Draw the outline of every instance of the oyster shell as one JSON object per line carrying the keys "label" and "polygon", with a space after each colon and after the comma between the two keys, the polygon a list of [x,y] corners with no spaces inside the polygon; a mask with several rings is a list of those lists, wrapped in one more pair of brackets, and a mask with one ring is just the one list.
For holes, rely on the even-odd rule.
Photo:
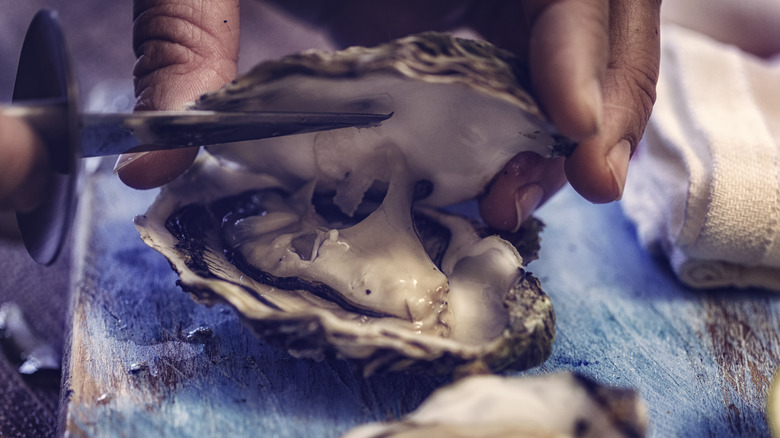
{"label": "oyster shell", "polygon": [[578,374],[563,373],[554,375],[519,378],[505,378],[497,376],[475,376],[463,379],[447,387],[438,389],[416,410],[399,421],[392,423],[363,425],[348,432],[343,438],[440,437],[480,437],[524,438],[543,437],[616,437],[637,438],[645,435],[648,425],[647,409],[635,390],[606,387]]}
{"label": "oyster shell", "polygon": [[339,52],[309,51],[262,63],[221,90],[202,96],[192,109],[222,111],[298,111],[302,108],[313,111],[393,113],[393,117],[376,128],[359,130],[347,129],[265,140],[263,147],[221,146],[214,153],[251,169],[276,175],[297,184],[317,178],[320,185],[329,182],[337,186],[336,203],[348,213],[375,180],[390,178],[384,155],[401,152],[409,179],[430,181],[433,190],[423,202],[429,205],[449,205],[476,197],[510,159],[521,151],[533,151],[548,157],[568,154],[575,145],[555,132],[527,90],[529,86],[528,72],[518,58],[485,42],[461,39],[438,33],[426,33],[392,41],[376,47],[352,47]]}
{"label": "oyster shell", "polygon": [[242,111],[283,110],[394,112],[393,117],[375,129],[345,129],[266,140],[262,146],[221,146],[211,151],[216,157],[204,157],[184,176],[165,187],[147,213],[135,220],[145,242],[166,256],[180,275],[182,287],[202,300],[230,302],[260,337],[307,358],[331,355],[353,359],[369,374],[377,370],[423,369],[440,372],[529,368],[542,362],[551,352],[554,318],[550,301],[523,266],[523,259],[514,246],[498,236],[487,235],[471,221],[435,208],[476,197],[509,159],[522,150],[552,156],[571,146],[555,134],[523,87],[522,70],[509,54],[484,43],[438,34],[422,34],[372,48],[351,48],[337,53],[307,52],[262,64],[220,91],[206,95],[193,105],[197,109]]}

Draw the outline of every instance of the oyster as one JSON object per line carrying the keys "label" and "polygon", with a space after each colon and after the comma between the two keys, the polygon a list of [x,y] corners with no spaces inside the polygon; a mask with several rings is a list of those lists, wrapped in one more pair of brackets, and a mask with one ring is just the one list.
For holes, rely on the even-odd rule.
{"label": "oyster", "polygon": [[195,103],[193,108],[225,111],[296,110],[393,113],[393,117],[376,128],[352,128],[264,140],[262,146],[237,145],[214,148],[181,178],[165,187],[147,213],[135,220],[144,240],[167,257],[179,274],[182,287],[204,301],[224,301],[231,304],[260,337],[305,357],[344,356],[363,366],[364,372],[420,368],[440,372],[532,367],[550,355],[554,317],[551,305],[536,279],[525,271],[522,257],[514,246],[496,235],[487,235],[472,221],[437,209],[476,197],[508,160],[520,151],[533,151],[550,157],[572,146],[555,133],[524,88],[524,71],[511,55],[485,43],[430,33],[400,39],[374,48],[356,47],[333,53],[311,51],[260,64],[246,75]]}
{"label": "oyster", "polygon": [[588,378],[575,374],[564,373],[553,375],[519,378],[505,378],[497,376],[475,376],[464,379],[434,392],[417,410],[395,423],[363,425],[347,433],[343,438],[400,437],[410,438],[417,437],[433,438],[440,437],[509,437],[514,438],[553,437],[616,437],[637,438],[645,435],[648,424],[648,416],[644,403],[634,390],[606,387]]}

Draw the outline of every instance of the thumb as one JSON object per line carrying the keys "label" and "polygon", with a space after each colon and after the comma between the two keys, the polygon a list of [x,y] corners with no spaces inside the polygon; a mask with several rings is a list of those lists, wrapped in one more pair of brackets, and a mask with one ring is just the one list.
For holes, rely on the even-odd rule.
{"label": "thumb", "polygon": [[625,0],[612,2],[610,9],[610,44],[609,57],[602,84],[603,104],[600,129],[597,134],[582,141],[565,163],[566,175],[572,187],[588,200],[599,203],[614,201],[621,198],[626,179],[630,156],[634,151],[642,135],[650,116],[655,99],[655,88],[658,77],[660,57],[659,18],[660,0]]}
{"label": "thumb", "polygon": [[534,86],[543,107],[561,132],[579,142],[572,156],[567,159],[565,166],[566,175],[572,187],[588,200],[601,203],[613,201],[621,197],[627,173],[629,158],[644,130],[654,103],[660,56],[659,23],[660,0],[529,0],[526,5],[533,28],[529,45],[529,59]]}

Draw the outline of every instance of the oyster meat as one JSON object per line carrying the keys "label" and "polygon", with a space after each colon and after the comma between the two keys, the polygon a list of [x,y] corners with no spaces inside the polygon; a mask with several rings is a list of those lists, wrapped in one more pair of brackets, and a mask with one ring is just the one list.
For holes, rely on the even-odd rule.
{"label": "oyster meat", "polygon": [[440,372],[529,368],[543,362],[551,351],[554,317],[550,301],[524,267],[522,256],[513,244],[484,230],[472,220],[442,211],[440,207],[475,198],[513,155],[527,150],[548,156],[564,153],[572,145],[556,134],[525,89],[524,69],[511,55],[485,43],[428,32],[372,48],[356,47],[333,53],[311,51],[260,64],[243,77],[192,104],[195,109],[231,111],[296,111],[302,108],[318,111],[394,113],[391,118],[375,128],[351,128],[263,140],[263,145],[238,145],[213,147],[187,174],[163,188],[153,206],[135,221],[145,242],[165,255],[179,275],[182,287],[205,302],[223,301],[232,305],[259,336],[305,358],[332,355],[348,358],[363,366],[364,372],[421,368]]}
{"label": "oyster meat", "polygon": [[636,438],[645,436],[648,425],[648,417],[645,405],[635,390],[606,387],[584,376],[568,373],[551,375],[520,378],[507,378],[496,376],[471,376],[436,391],[415,411],[394,423],[363,425],[348,432],[343,438],[397,438],[479,437],[524,438],[561,437]]}

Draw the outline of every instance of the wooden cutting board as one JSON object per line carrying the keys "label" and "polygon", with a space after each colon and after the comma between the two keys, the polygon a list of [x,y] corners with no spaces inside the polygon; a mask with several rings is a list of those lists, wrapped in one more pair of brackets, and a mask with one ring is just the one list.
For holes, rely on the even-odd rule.
{"label": "wooden cutting board", "polygon": [[[131,219],[145,210],[155,193],[134,191],[123,186],[110,172],[110,163],[105,163],[87,178],[77,225],[70,328],[63,393],[61,432],[68,436],[87,437],[120,436],[220,437],[249,436],[336,436],[361,423],[395,418],[415,408],[432,390],[446,383],[446,379],[414,375],[392,375],[363,378],[343,362],[299,360],[263,344],[243,328],[230,308],[199,306],[175,286],[176,278],[164,258],[141,243]],[[695,292],[679,285],[665,264],[642,251],[618,205],[593,206],[566,189],[541,210],[540,215],[547,223],[540,259],[530,265],[556,306],[558,332],[552,359],[532,373],[574,370],[608,384],[637,387],[647,402],[651,418],[651,437],[763,436],[769,433],[763,409],[772,373],[779,362],[780,295],[754,291]]]}

